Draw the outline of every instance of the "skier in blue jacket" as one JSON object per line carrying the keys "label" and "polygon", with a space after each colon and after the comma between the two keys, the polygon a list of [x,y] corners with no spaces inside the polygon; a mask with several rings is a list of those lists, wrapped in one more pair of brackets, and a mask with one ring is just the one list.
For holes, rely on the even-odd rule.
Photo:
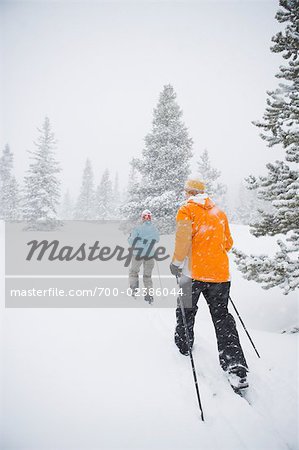
{"label": "skier in blue jacket", "polygon": [[144,210],[141,215],[142,224],[133,229],[128,239],[129,244],[133,247],[133,255],[129,275],[130,288],[132,289],[132,294],[134,297],[139,286],[139,273],[141,265],[143,264],[143,272],[144,294],[144,299],[150,303],[153,303],[153,295],[151,295],[149,290],[154,286],[151,277],[154,266],[154,261],[153,256],[155,251],[154,248],[154,244],[159,241],[159,233],[155,226],[152,223],[152,213],[148,210]]}

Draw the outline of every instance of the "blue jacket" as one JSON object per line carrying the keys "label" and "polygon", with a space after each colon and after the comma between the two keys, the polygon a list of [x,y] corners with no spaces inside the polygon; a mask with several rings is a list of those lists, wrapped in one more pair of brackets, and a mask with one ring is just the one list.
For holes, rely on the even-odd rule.
{"label": "blue jacket", "polygon": [[153,240],[157,242],[159,241],[159,233],[155,226],[149,221],[145,221],[140,225],[134,228],[131,233],[128,239],[129,244],[132,246],[135,239],[140,238],[134,245],[135,250],[134,253],[137,254],[138,250],[136,249],[143,249],[139,254],[141,256],[153,256],[155,251],[154,246],[148,254],[147,251]]}

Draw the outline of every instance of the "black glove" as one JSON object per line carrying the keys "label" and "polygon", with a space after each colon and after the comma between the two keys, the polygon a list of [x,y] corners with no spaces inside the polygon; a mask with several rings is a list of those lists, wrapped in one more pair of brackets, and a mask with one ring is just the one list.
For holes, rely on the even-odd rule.
{"label": "black glove", "polygon": [[172,263],[170,265],[170,270],[172,274],[173,275],[177,277],[180,277],[182,273],[182,269],[180,268],[176,265]]}

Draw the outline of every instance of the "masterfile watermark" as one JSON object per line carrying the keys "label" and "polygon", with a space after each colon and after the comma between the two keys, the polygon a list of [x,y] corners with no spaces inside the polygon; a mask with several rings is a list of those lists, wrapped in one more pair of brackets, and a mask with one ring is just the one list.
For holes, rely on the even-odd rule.
{"label": "masterfile watermark", "polygon": [[[115,297],[124,294],[132,297],[132,288],[128,288],[125,290],[121,290],[116,287],[112,288],[108,287],[96,286],[92,289],[60,289],[56,287],[50,287],[46,289],[38,289],[34,288],[28,289],[11,289],[9,294],[13,297],[76,297],[74,296],[85,297],[99,297],[103,296],[108,297],[113,296]],[[172,295],[176,296],[183,293],[182,292],[181,288],[174,288],[170,289],[166,288],[151,288],[148,290],[144,288],[138,288],[134,295],[138,297],[142,297],[149,291],[150,295],[154,295],[158,297]]]}
{"label": "masterfile watermark", "polygon": [[[84,242],[78,248],[68,245],[61,246],[59,240],[54,240],[50,242],[46,240],[39,241],[35,239],[26,243],[31,247],[25,260],[30,261],[35,257],[39,261],[41,261],[45,255],[49,261],[70,261],[74,260],[81,261],[94,261],[98,260],[105,261],[109,261],[115,257],[117,261],[124,261],[124,266],[128,267],[130,264],[134,255],[137,260],[153,259],[157,261],[162,261],[169,258],[169,254],[165,255],[166,251],[165,247],[161,246],[154,249],[156,242],[155,240],[150,241],[146,239],[142,239],[136,236],[131,247],[125,248],[116,244],[114,249],[108,246],[100,246],[99,241],[95,241],[91,246]],[[146,252],[143,255],[143,247],[139,247],[140,244],[148,245]]]}

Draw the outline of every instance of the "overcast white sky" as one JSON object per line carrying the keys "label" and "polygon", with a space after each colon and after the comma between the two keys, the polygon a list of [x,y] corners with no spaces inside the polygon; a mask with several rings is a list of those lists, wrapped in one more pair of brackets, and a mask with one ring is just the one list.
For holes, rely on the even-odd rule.
{"label": "overcast white sky", "polygon": [[250,121],[261,118],[265,108],[266,92],[278,84],[274,76],[281,61],[280,56],[272,54],[269,49],[271,37],[280,27],[274,18],[279,1],[150,1],[123,2],[20,1],[1,1],[2,67],[2,112],[0,144],[2,149],[7,141],[15,155],[17,176],[21,179],[28,164],[27,150],[32,148],[32,142],[37,136],[36,127],[41,125],[45,115],[49,116],[58,141],[57,158],[62,162],[64,186],[77,193],[86,157],[92,159],[97,183],[106,167],[113,171],[118,171],[122,184],[126,183],[130,158],[141,154],[144,136],[151,130],[152,113],[164,84],[171,83],[177,92],[177,99],[184,113],[184,120],[194,141],[194,160],[207,147],[213,164],[222,171],[222,180],[230,185],[231,192],[242,178],[251,173],[260,174],[264,169],[265,163],[280,156],[278,150],[269,150]]}

